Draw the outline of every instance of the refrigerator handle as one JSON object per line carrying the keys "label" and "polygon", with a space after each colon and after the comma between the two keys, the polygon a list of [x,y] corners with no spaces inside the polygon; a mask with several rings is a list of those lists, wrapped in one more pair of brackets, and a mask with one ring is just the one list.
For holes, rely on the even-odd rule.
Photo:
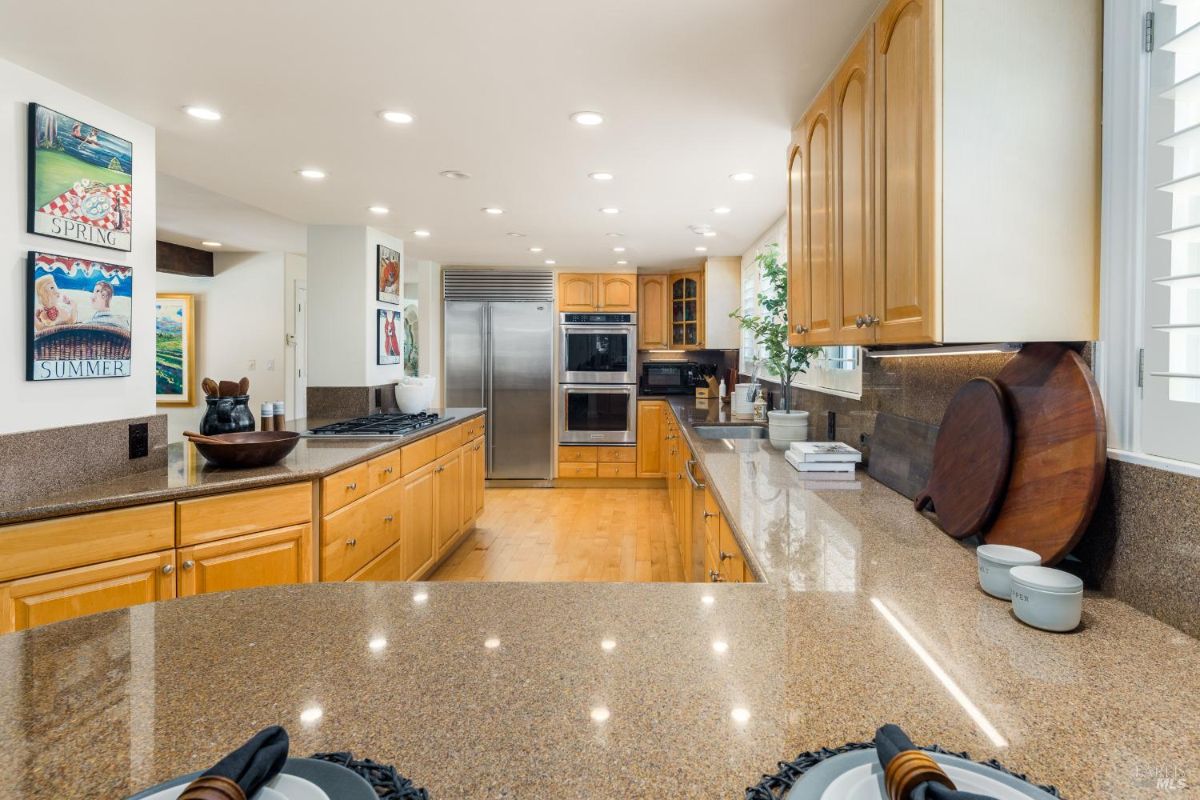
{"label": "refrigerator handle", "polygon": [[485,469],[485,474],[489,475],[493,470],[493,448],[495,443],[494,426],[492,371],[493,345],[491,309],[491,303],[484,303],[482,321],[484,345],[483,349],[483,378],[485,414],[485,418],[488,434],[486,438]]}

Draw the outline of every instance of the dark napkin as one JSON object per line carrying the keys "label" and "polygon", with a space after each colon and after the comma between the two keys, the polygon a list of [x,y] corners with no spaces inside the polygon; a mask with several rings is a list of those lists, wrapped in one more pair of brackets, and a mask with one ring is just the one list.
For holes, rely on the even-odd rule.
{"label": "dark napkin", "polygon": [[[879,761],[886,772],[889,763],[902,752],[919,749],[904,732],[901,728],[893,724],[886,724],[877,730],[874,740]],[[917,786],[910,794],[911,800],[995,800],[994,798],[973,793],[953,790],[933,781],[928,781]]]}
{"label": "dark napkin", "polygon": [[254,794],[281,771],[286,761],[289,747],[289,736],[281,726],[271,726],[260,731],[240,747],[226,756],[204,773],[201,777],[214,776],[225,777],[237,783],[242,789],[246,798],[252,798]]}

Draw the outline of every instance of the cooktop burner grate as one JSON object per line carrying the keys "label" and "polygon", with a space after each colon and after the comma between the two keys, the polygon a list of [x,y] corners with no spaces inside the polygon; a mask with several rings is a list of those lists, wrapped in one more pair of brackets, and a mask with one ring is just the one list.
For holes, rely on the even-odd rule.
{"label": "cooktop burner grate", "polygon": [[422,412],[418,414],[379,414],[333,423],[315,428],[309,431],[309,435],[320,436],[399,436],[419,430],[450,419],[434,413]]}

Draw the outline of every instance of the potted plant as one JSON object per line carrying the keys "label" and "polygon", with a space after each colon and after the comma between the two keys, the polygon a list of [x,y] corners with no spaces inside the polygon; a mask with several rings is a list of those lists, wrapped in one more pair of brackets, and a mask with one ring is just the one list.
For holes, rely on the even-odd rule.
{"label": "potted plant", "polygon": [[791,442],[807,440],[808,412],[791,410],[791,381],[797,373],[805,372],[810,363],[820,352],[819,347],[791,346],[788,341],[788,278],[786,262],[781,261],[779,244],[772,243],[763,248],[754,258],[763,278],[763,289],[757,296],[759,314],[745,314],[740,307],[730,314],[742,328],[752,333],[756,343],[765,353],[765,362],[773,374],[782,382],[782,408],[768,411],[769,433],[771,442],[777,449],[787,449]]}

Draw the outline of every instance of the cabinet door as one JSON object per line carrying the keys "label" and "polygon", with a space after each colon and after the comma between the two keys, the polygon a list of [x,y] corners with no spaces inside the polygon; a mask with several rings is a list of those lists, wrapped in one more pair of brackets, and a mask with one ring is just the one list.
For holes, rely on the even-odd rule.
{"label": "cabinet door", "polygon": [[745,575],[744,558],[741,550],[733,536],[727,521],[722,514],[719,518],[719,545],[718,558],[721,564],[720,571],[725,580],[732,582],[745,582]]}
{"label": "cabinet door", "polygon": [[0,633],[11,632],[91,614],[176,597],[174,550],[165,551],[100,563],[23,579],[0,585]]}
{"label": "cabinet door", "polygon": [[402,538],[404,557],[404,579],[411,579],[423,571],[432,563],[435,553],[435,529],[437,522],[437,508],[438,492],[436,466],[436,461],[404,477],[403,492]]}
{"label": "cabinet door", "polygon": [[280,529],[235,537],[178,549],[179,567],[178,596],[185,597],[207,593],[274,585],[312,582],[312,526],[306,524]]}
{"label": "cabinet door", "polygon": [[637,276],[633,274],[603,274],[598,277],[599,283],[598,310],[606,312],[635,312],[637,308]]}
{"label": "cabinet door", "polygon": [[933,243],[934,122],[931,43],[932,9],[928,0],[890,0],[880,12],[875,25],[874,122],[876,189],[875,206],[875,305],[877,340],[881,343],[918,343],[935,341],[935,294],[938,284]]}
{"label": "cabinet door", "polygon": [[697,272],[674,274],[670,276],[670,344],[672,349],[701,349],[703,345],[702,273]]}
{"label": "cabinet door", "polygon": [[816,99],[805,117],[802,145],[802,222],[804,230],[800,279],[807,291],[807,328],[804,343],[810,345],[834,344],[836,331],[838,282],[836,277],[833,242],[833,160],[832,87],[827,86]]}
{"label": "cabinet door", "polygon": [[668,331],[669,305],[667,297],[669,279],[667,275],[645,275],[638,278],[639,287],[638,296],[638,349],[667,349],[670,345]]}
{"label": "cabinet door", "polygon": [[835,200],[835,273],[839,281],[836,343],[841,344],[872,344],[875,340],[874,316],[873,191],[872,171],[874,142],[872,127],[873,105],[872,82],[873,28],[869,28],[848,56],[833,81],[833,97],[835,144],[834,196]]}
{"label": "cabinet door", "polygon": [[802,144],[805,126],[803,122],[793,130],[793,137],[788,149],[787,198],[787,247],[788,277],[788,341],[793,347],[805,344],[805,335],[809,327],[808,312],[808,288],[805,282],[808,274],[802,265],[805,239],[803,232],[803,168],[804,162]]}
{"label": "cabinet door", "polygon": [[475,463],[477,442],[471,441],[462,447],[460,452],[461,480],[462,485],[460,511],[460,529],[465,530],[470,527],[474,519],[477,505],[475,495],[477,490],[475,481],[476,469]]}
{"label": "cabinet door", "polygon": [[721,572],[721,562],[719,558],[720,548],[720,528],[723,518],[712,492],[706,489],[704,495],[704,512],[703,516],[705,528],[704,535],[704,580],[714,580],[713,574]]}
{"label": "cabinet door", "polygon": [[485,458],[486,448],[485,437],[480,437],[475,443],[474,479],[475,491],[474,495],[476,504],[474,516],[476,519],[483,512],[485,504],[486,463]]}
{"label": "cabinet door", "polygon": [[661,401],[638,401],[636,458],[637,466],[637,477],[642,478],[664,477],[664,426],[665,404]]}
{"label": "cabinet door", "polygon": [[598,303],[599,275],[593,274],[560,273],[558,283],[558,311],[563,312],[586,312],[595,311]]}
{"label": "cabinet door", "polygon": [[435,553],[440,556],[448,549],[463,528],[462,510],[463,506],[463,464],[461,452],[456,451],[436,461],[434,472],[436,479],[437,495],[436,512],[437,520],[435,528]]}

